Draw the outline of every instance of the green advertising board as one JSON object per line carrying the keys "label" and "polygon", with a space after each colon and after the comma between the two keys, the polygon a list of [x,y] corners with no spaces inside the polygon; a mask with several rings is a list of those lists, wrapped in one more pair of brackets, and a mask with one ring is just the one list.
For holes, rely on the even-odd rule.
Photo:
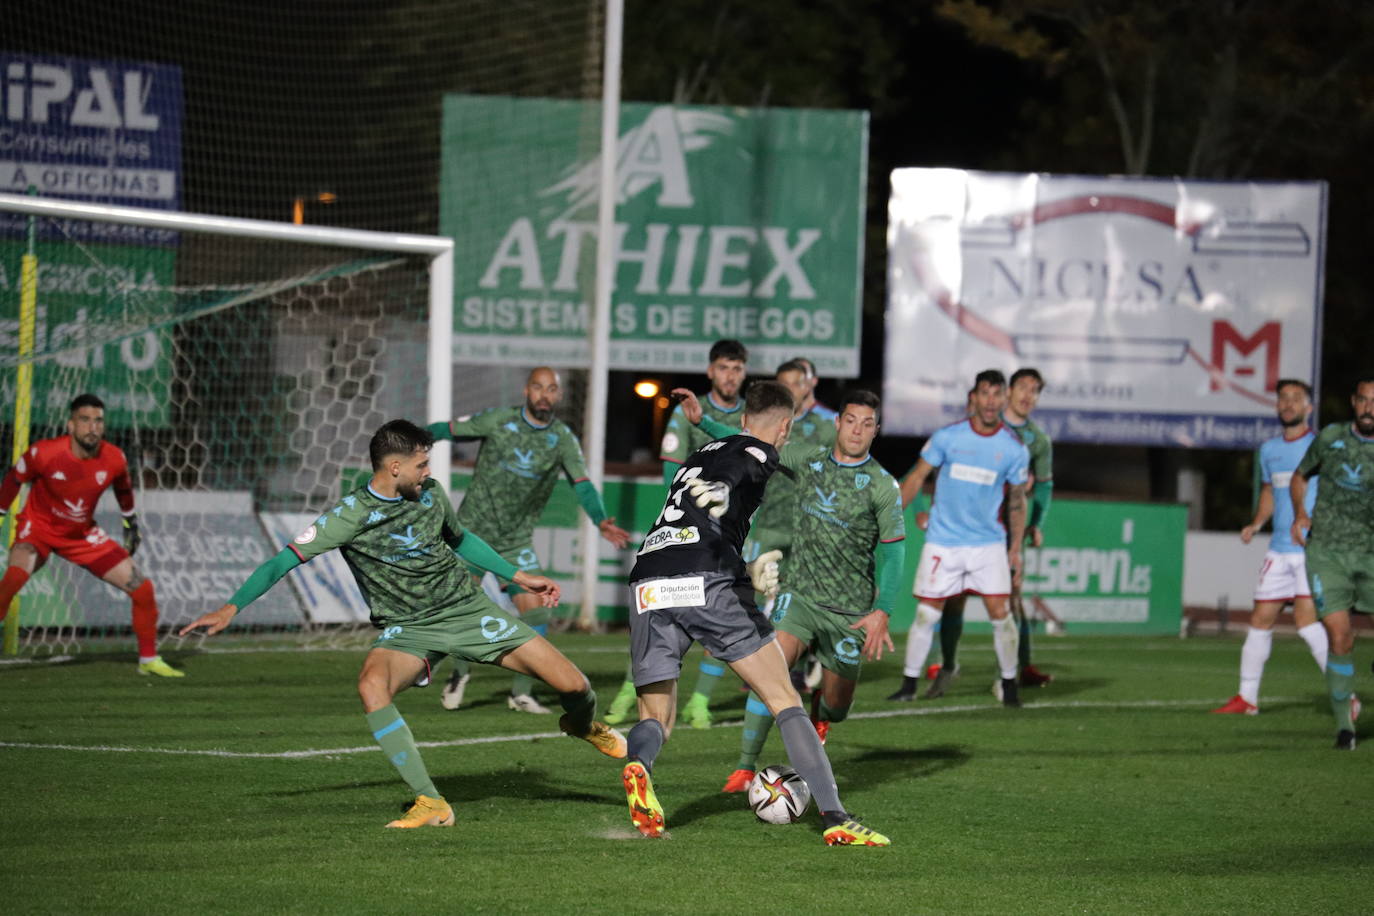
{"label": "green advertising board", "polygon": [[[106,404],[106,422],[111,428],[164,427],[168,423],[173,357],[171,334],[163,325],[173,297],[177,253],[174,248],[126,246],[97,243],[74,244],[40,241],[37,247],[38,276],[33,418],[35,424],[66,419],[67,406],[73,396],[86,391],[96,392]],[[0,386],[0,408],[11,421],[15,395],[13,363],[18,351],[18,311],[22,258],[27,246],[20,240],[0,240]]]}
{"label": "green advertising board", "polygon": [[[1186,505],[1056,499],[1044,530],[1044,547],[1026,549],[1024,596],[1038,596],[1076,633],[1177,633],[1181,619],[1184,548],[1187,519]],[[911,590],[925,535],[915,525],[910,507],[906,514],[908,536],[903,591],[891,621],[895,632],[904,633],[910,628],[916,605]],[[976,628],[988,629],[981,599],[971,595],[965,619]]]}
{"label": "green advertising board", "polygon": [[[736,337],[750,346],[755,363],[770,367],[799,354],[812,358],[822,374],[849,378],[858,374],[866,174],[867,112],[790,109],[756,109],[628,103],[621,106],[616,184],[615,283],[612,302],[610,363],[615,370],[700,370],[713,340]],[[586,141],[597,134],[600,108],[591,102],[448,94],[443,104],[440,231],[456,240],[454,358],[457,362],[587,365],[600,158]]]}

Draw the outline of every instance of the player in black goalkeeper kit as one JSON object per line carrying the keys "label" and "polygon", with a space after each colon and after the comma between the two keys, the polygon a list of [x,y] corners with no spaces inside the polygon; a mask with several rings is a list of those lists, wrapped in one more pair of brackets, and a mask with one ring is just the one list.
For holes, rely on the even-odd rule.
{"label": "player in black goalkeeper kit", "polygon": [[761,579],[777,571],[763,566],[747,569],[741,554],[750,519],[761,502],[767,481],[779,466],[778,448],[786,441],[793,415],[792,395],[775,381],[755,382],[746,395],[742,433],[709,443],[688,457],[672,480],[663,510],[641,547],[632,573],[631,658],[641,720],[628,735],[628,761],[622,773],[632,820],[644,837],[660,837],[666,825],[650,779],[654,762],[672,728],[676,706],[676,686],[684,655],[694,640],[751,685],[773,714],[791,763],[812,790],[824,823],[827,845],[889,846],[888,838],[856,822],[842,807],[830,764],[789,676],[788,669],[769,622],[756,605],[754,591],[768,591]]}

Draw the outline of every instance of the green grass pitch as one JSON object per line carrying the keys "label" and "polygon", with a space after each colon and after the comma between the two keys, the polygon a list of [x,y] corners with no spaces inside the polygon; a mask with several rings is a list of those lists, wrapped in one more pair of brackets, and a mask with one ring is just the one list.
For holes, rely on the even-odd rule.
{"label": "green grass pitch", "polygon": [[[384,831],[409,794],[368,735],[354,689],[361,651],[270,651],[210,640],[204,653],[168,653],[190,676],[176,682],[136,677],[132,656],[85,653],[69,664],[0,664],[0,761],[5,775],[0,836],[0,908],[6,913],[1018,913],[1346,913],[1367,908],[1374,792],[1368,749],[1338,754],[1321,678],[1298,638],[1280,634],[1265,676],[1260,716],[1212,716],[1206,711],[1236,692],[1239,640],[1069,636],[1036,640],[1037,663],[1056,677],[1049,687],[1026,692],[1026,709],[1002,710],[989,693],[994,664],[988,636],[965,638],[962,675],[945,699],[902,705],[884,702],[900,675],[899,656],[868,666],[851,720],[834,726],[828,748],[847,807],[893,838],[891,849],[825,848],[813,808],[797,826],[757,823],[742,798],[718,792],[736,760],[743,695],[728,674],[714,696],[715,729],[678,728],[659,760],[655,779],[670,830],[663,841],[641,840],[629,826],[616,763],[556,731],[556,718],[506,711],[507,674],[478,667],[463,710],[442,711],[436,687],[405,692],[397,701],[422,746],[429,769],[458,814],[454,829]],[[555,637],[608,703],[624,670],[624,635]],[[761,763],[786,762],[775,733]],[[1366,683],[1368,652],[1357,647],[1361,683]]]}

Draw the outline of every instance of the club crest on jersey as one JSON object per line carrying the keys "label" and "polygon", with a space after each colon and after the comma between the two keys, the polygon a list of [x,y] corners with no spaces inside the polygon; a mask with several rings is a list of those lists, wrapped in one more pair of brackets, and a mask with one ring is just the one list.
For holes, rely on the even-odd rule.
{"label": "club crest on jersey", "polygon": [[803,435],[809,437],[813,435],[816,427],[814,423],[809,421],[802,424],[802,429]]}
{"label": "club crest on jersey", "polygon": [[862,490],[871,482],[871,476],[865,473],[859,473],[855,475],[854,482],[856,490]]}
{"label": "club crest on jersey", "polygon": [[429,507],[433,505],[433,497],[430,490],[423,490],[420,499],[421,504],[426,507]]}
{"label": "club crest on jersey", "polygon": [[108,476],[108,471],[101,470],[96,472],[95,477],[97,484],[102,485],[104,484]]}
{"label": "club crest on jersey", "polygon": [[547,447],[552,449],[557,446],[559,439],[559,435],[555,432],[547,432],[546,437]]}
{"label": "club crest on jersey", "polygon": [[695,526],[690,526],[683,528],[664,526],[653,531],[645,539],[637,555],[643,555],[667,547],[686,545],[700,542],[699,529]]}

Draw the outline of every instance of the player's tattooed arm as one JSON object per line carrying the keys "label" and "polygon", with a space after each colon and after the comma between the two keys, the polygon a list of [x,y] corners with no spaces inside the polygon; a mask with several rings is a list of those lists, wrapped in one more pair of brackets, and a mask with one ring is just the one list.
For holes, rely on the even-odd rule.
{"label": "player's tattooed arm", "polygon": [[1007,492],[1006,499],[1009,536],[1008,560],[1011,567],[1014,586],[1020,588],[1023,572],[1021,557],[1021,547],[1025,535],[1027,512],[1025,486],[1017,484],[1007,484]]}

